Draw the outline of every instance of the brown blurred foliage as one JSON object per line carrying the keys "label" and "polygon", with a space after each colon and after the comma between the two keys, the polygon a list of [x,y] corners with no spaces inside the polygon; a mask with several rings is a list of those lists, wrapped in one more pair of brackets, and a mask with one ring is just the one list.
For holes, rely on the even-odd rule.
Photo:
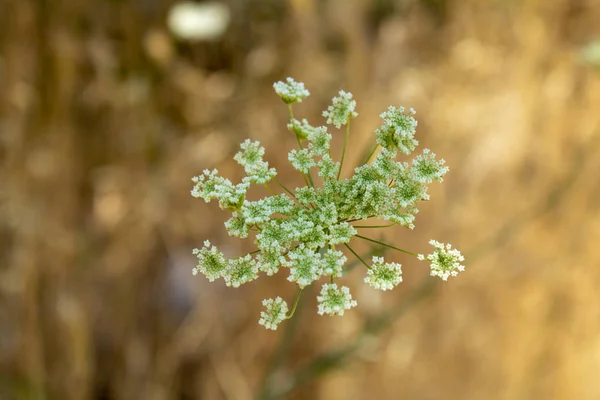
{"label": "brown blurred foliage", "polygon": [[[164,20],[173,0],[1,0],[0,5],[0,399],[249,399],[261,393],[261,398],[382,399],[600,399],[600,183],[600,74],[580,62],[579,48],[599,35],[600,3],[594,0],[371,0],[228,0],[233,19],[225,36],[213,42],[184,42],[170,36]],[[230,159],[244,138],[260,139],[267,149],[267,159],[294,183],[302,183],[286,164],[286,150],[295,143],[285,128],[287,111],[272,91],[271,83],[290,75],[305,83],[312,94],[296,112],[322,124],[319,114],[339,88],[354,92],[360,116],[353,125],[350,159],[356,161],[369,145],[380,114],[389,104],[415,107],[419,121],[418,140],[446,159],[451,169],[443,185],[432,186],[431,198],[417,218],[415,231],[390,230],[386,240],[426,253],[429,238],[450,242],[467,254],[467,272],[442,285],[428,277],[424,265],[403,256],[404,284],[393,292],[379,293],[364,287],[359,267],[346,278],[360,306],[342,318],[316,316],[314,295],[305,295],[300,313],[274,334],[257,325],[261,299],[279,294],[290,299],[295,291],[284,276],[262,279],[235,290],[190,274],[195,262],[190,250],[208,239],[230,254],[241,254],[252,246],[228,237],[222,225],[227,213],[190,197],[191,177],[207,167],[236,180],[242,172]]]}

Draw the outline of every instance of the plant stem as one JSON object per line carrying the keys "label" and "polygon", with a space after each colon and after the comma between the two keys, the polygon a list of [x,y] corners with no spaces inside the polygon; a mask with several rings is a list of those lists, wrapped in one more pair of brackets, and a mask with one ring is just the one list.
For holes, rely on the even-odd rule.
{"label": "plant stem", "polygon": [[271,189],[267,183],[265,183],[264,186],[268,191],[274,195],[278,194],[276,193]]}
{"label": "plant stem", "polygon": [[275,177],[274,178],[275,182],[280,186],[289,194],[295,199],[296,199],[296,197],[293,192],[292,192],[284,185]]}
{"label": "plant stem", "polygon": [[340,165],[336,179],[339,180],[341,172],[345,157],[347,144],[349,138],[350,122],[348,119],[346,126],[346,129],[343,147],[342,154],[340,162]]}
{"label": "plant stem", "polygon": [[307,209],[310,208],[305,205],[301,204],[297,199],[293,192],[292,192],[275,177],[274,178],[275,182],[281,187],[301,206]]}
{"label": "plant stem", "polygon": [[303,290],[303,288],[300,288],[297,293],[291,312],[287,317],[286,315],[286,319],[288,319],[292,318],[296,310],[297,306],[299,302],[300,297]]}
{"label": "plant stem", "polygon": [[376,143],[375,145],[364,162],[363,161],[363,165],[368,163],[372,157],[379,147],[379,144]]}
{"label": "plant stem", "polygon": [[347,244],[344,243],[345,247],[349,249],[359,261],[361,261],[368,269],[372,268],[354,251],[348,244]]}
{"label": "plant stem", "polygon": [[366,225],[353,225],[354,228],[384,228],[394,226],[397,224],[393,223],[392,224],[384,225],[376,225],[372,226]]}
{"label": "plant stem", "polygon": [[[307,185],[308,186],[315,187],[311,172],[310,173],[310,169],[307,175],[303,174],[303,176]],[[288,104],[289,113],[290,117],[291,124],[295,126],[295,119],[293,114],[292,105]],[[302,150],[303,148],[300,137],[296,134],[295,134],[298,144],[299,149]],[[308,179],[307,181],[307,176],[308,175]]]}
{"label": "plant stem", "polygon": [[379,244],[383,246],[388,247],[401,252],[417,257],[417,254],[385,243],[372,239],[362,236],[357,234],[356,237],[375,243]]}
{"label": "plant stem", "polygon": [[349,223],[363,220],[373,218],[376,216],[370,216],[366,218],[353,219],[340,221],[341,222],[347,222]]}

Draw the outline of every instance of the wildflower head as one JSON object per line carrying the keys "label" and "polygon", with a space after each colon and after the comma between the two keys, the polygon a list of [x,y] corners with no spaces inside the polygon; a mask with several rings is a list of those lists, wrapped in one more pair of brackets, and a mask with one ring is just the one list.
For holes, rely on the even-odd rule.
{"label": "wildflower head", "polygon": [[[293,117],[292,103],[300,102],[309,95],[303,84],[290,78],[274,84],[275,91],[289,107],[290,117],[288,128],[296,137],[299,146],[288,153],[288,159],[294,168],[302,174],[306,185],[292,190],[275,178],[276,187],[268,186],[278,173],[264,160],[265,150],[258,141],[244,140],[234,158],[244,170],[245,175],[238,184],[218,175],[218,170],[207,170],[193,179],[192,195],[208,202],[216,199],[220,207],[233,215],[224,223],[229,235],[241,238],[251,238],[256,249],[248,254],[227,260],[224,255],[206,240],[203,248],[193,250],[199,261],[193,271],[194,275],[201,273],[211,281],[222,277],[227,286],[237,287],[258,278],[261,272],[269,276],[285,269],[290,281],[298,286],[297,302],[303,289],[325,276],[332,281],[323,285],[318,299],[318,314],[342,315],[357,304],[347,287],[338,287],[334,280],[344,275],[347,258],[351,254],[367,268],[365,282],[378,290],[390,290],[402,282],[401,264],[384,262],[383,257],[373,257],[372,265],[368,265],[351,247],[356,240],[366,240],[410,254],[412,252],[357,234],[363,229],[399,225],[412,229],[420,201],[429,199],[428,186],[433,180],[441,181],[448,170],[443,159],[436,161],[434,153],[426,149],[411,162],[395,160],[399,154],[411,155],[418,143],[415,137],[417,123],[414,110],[391,107],[382,114],[383,125],[375,131],[377,144],[363,165],[358,165],[348,179],[340,179],[350,131],[349,120],[357,116],[352,94],[340,91],[323,115],[331,125],[347,127],[341,157],[335,160],[337,153],[331,149],[332,137],[325,126],[313,127],[306,119],[298,120]],[[431,255],[418,257],[431,262],[431,274],[444,280],[464,270],[462,254],[449,246],[431,240],[434,250]],[[262,301],[264,306],[259,323],[269,329],[275,330],[282,321],[291,317],[298,303],[293,304],[291,315],[285,301],[278,297]],[[251,201],[247,195],[251,185],[264,185],[271,194]],[[370,219],[384,219],[393,224],[370,226],[361,222]],[[381,147],[374,162],[369,161]],[[321,179],[314,179],[314,169]]]}
{"label": "wildflower head", "polygon": [[276,92],[286,104],[290,104],[300,102],[310,94],[308,90],[304,86],[303,82],[297,82],[289,76],[285,82],[280,81],[273,84],[273,86]]}
{"label": "wildflower head", "polygon": [[257,279],[259,270],[257,262],[250,255],[247,255],[230,260],[227,264],[227,267],[223,275],[225,282],[227,286],[238,287],[243,284]]}
{"label": "wildflower head", "polygon": [[216,247],[211,245],[210,241],[206,240],[203,247],[200,249],[194,249],[193,252],[198,258],[198,265],[193,270],[193,274],[196,275],[200,272],[206,276],[209,281],[213,281],[218,278],[222,277],[227,268],[226,260],[224,256]]}
{"label": "wildflower head", "polygon": [[261,312],[261,316],[259,322],[259,324],[264,326],[267,329],[276,330],[278,326],[286,317],[288,310],[288,304],[280,297],[273,299],[265,299],[262,303],[266,310]]}
{"label": "wildflower head", "polygon": [[385,291],[386,290],[390,290],[402,282],[402,274],[401,265],[396,263],[385,263],[383,257],[379,257],[373,256],[373,263],[371,267],[367,272],[367,276],[365,277],[364,281],[374,288]]}
{"label": "wildflower head", "polygon": [[430,267],[431,271],[430,275],[439,277],[445,281],[451,276],[457,276],[459,271],[460,272],[464,271],[465,267],[460,263],[465,260],[460,251],[453,249],[450,244],[445,244],[432,240],[429,242],[434,248],[434,252],[426,256],[419,254],[418,256],[419,260],[423,260],[427,259],[431,263]]}
{"label": "wildflower head", "polygon": [[357,301],[353,300],[348,288],[344,286],[339,289],[336,283],[331,284],[323,284],[320,294],[317,298],[318,302],[318,314],[336,315],[343,316],[344,312],[357,305]]}
{"label": "wildflower head", "polygon": [[308,149],[302,149],[300,150],[296,149],[292,149],[288,155],[288,159],[294,168],[299,171],[305,174],[308,173],[309,169],[317,165],[316,164],[311,153]]}
{"label": "wildflower head", "polygon": [[354,111],[356,106],[356,101],[352,100],[352,94],[340,90],[339,95],[331,99],[333,104],[329,106],[327,110],[322,113],[323,117],[327,118],[327,124],[333,125],[339,129],[342,125],[346,125],[351,118],[355,118],[359,114]]}
{"label": "wildflower head", "polygon": [[304,288],[306,286],[319,279],[321,271],[320,264],[320,254],[313,251],[302,244],[298,248],[289,252],[290,261],[288,265],[290,269],[290,273],[288,280],[292,282],[296,282],[300,288]]}
{"label": "wildflower head", "polygon": [[343,267],[347,260],[341,251],[329,249],[323,254],[321,262],[321,274],[325,276],[342,277]]}
{"label": "wildflower head", "polygon": [[430,183],[434,180],[441,182],[443,181],[443,176],[447,173],[449,169],[445,164],[445,159],[438,160],[440,161],[435,160],[435,154],[428,149],[424,149],[422,155],[418,155],[413,161],[412,164],[411,173],[418,182],[423,183]]}
{"label": "wildflower head", "polygon": [[384,122],[382,126],[375,131],[377,138],[377,143],[388,150],[397,149],[408,156],[416,147],[419,142],[413,138],[416,132],[417,122],[413,116],[416,112],[411,108],[406,115],[404,106],[397,108],[390,106],[387,111],[380,115]]}

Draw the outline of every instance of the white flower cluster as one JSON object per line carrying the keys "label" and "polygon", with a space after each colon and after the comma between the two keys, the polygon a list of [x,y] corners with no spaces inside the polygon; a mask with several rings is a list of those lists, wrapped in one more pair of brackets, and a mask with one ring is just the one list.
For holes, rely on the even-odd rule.
{"label": "white flower cluster", "polygon": [[416,132],[417,122],[413,116],[417,113],[411,108],[407,114],[405,114],[405,108],[401,107],[397,108],[390,106],[387,111],[379,116],[384,120],[384,124],[379,128],[375,132],[377,136],[377,143],[388,150],[397,149],[408,156],[416,147],[419,142],[413,138]]}
{"label": "white flower cluster", "polygon": [[419,155],[412,161],[412,168],[414,172],[414,178],[421,183],[430,183],[434,180],[441,182],[443,181],[443,177],[450,169],[446,166],[442,166],[445,164],[445,160],[435,161],[435,154],[428,149],[423,149],[423,155]]}
{"label": "white flower cluster", "polygon": [[317,165],[313,158],[313,154],[307,149],[303,149],[299,150],[298,149],[294,149],[288,154],[288,158],[293,167],[297,170],[305,174],[309,172],[310,168],[314,167]]}
{"label": "white flower cluster", "polygon": [[340,90],[339,96],[333,98],[331,107],[330,105],[327,110],[322,113],[323,117],[327,118],[327,124],[333,125],[339,129],[342,125],[346,125],[350,119],[359,115],[354,111],[356,106],[356,101],[352,100],[352,94]]}
{"label": "white flower cluster", "polygon": [[281,81],[274,83],[273,88],[274,86],[275,91],[281,98],[286,104],[292,104],[298,102],[302,102],[303,99],[310,95],[309,91],[305,89],[304,84],[296,81],[290,77],[288,77],[285,83]]}
{"label": "white flower cluster", "polygon": [[353,300],[348,288],[344,286],[339,289],[336,283],[331,284],[323,284],[320,294],[317,298],[318,302],[318,314],[321,315],[325,314],[330,315],[336,315],[343,316],[345,311],[357,306],[356,300]]}
{"label": "white flower cluster", "polygon": [[259,324],[264,326],[267,329],[276,330],[278,325],[286,318],[288,310],[288,304],[280,297],[273,299],[265,299],[262,303],[266,310],[261,312],[261,317],[259,321]]}
{"label": "white flower cluster", "polygon": [[233,185],[229,180],[217,175],[217,170],[210,171],[205,169],[202,175],[191,178],[195,185],[191,192],[192,196],[198,198],[203,198],[207,203],[214,199],[218,200],[220,208],[226,210],[234,211],[240,207],[244,200],[247,191],[250,185],[249,181],[245,180],[241,183],[237,185]]}
{"label": "white flower cluster", "polygon": [[223,254],[214,246],[208,241],[204,241],[204,248],[192,250],[199,260],[198,264],[193,270],[193,275],[197,275],[200,271],[211,282],[219,278],[223,278],[227,286],[239,287],[242,284],[258,278],[259,269],[256,261],[249,255],[227,260]]}
{"label": "white flower cluster", "polygon": [[367,275],[364,280],[367,283],[374,288],[385,291],[390,290],[402,282],[402,274],[401,265],[396,263],[385,263],[383,257],[378,257],[374,256],[372,260],[373,262],[371,268],[367,271]]}
{"label": "white flower cluster", "polygon": [[[419,143],[413,138],[417,124],[412,108],[407,115],[404,109],[391,107],[382,116],[384,123],[375,133],[381,150],[373,162],[357,167],[350,178],[339,180],[340,163],[333,160],[330,146],[332,137],[325,127],[313,127],[305,119],[300,122],[291,115],[288,127],[297,137],[299,146],[287,154],[292,166],[304,175],[307,186],[290,190],[277,180],[286,191],[254,201],[247,200],[246,195],[251,184],[266,185],[278,174],[263,158],[266,150],[257,141],[245,140],[234,158],[244,169],[246,175],[239,184],[234,184],[213,170],[193,178],[192,195],[207,201],[217,200],[221,208],[232,212],[232,217],[224,224],[230,236],[242,238],[252,237],[258,250],[237,258],[228,259],[207,241],[203,248],[194,250],[199,262],[192,272],[204,274],[211,282],[222,277],[226,285],[236,287],[256,279],[262,273],[271,276],[283,268],[288,271],[288,280],[295,283],[300,290],[325,277],[332,283],[324,285],[318,300],[318,314],[339,315],[356,305],[347,287],[338,288],[333,280],[342,276],[347,259],[338,246],[346,247],[356,255],[350,246],[352,239],[369,239],[359,235],[353,222],[375,218],[384,220],[413,229],[418,202],[429,199],[426,186],[434,180],[441,181],[448,169],[443,160],[437,161],[434,154],[426,149],[410,163],[395,161],[398,153],[410,154]],[[380,257],[373,257],[373,263],[368,268],[365,282],[376,289],[389,290],[402,282],[401,264],[387,263]],[[434,241],[435,252],[426,258],[432,262],[432,273],[445,279],[464,269],[460,253]],[[324,115],[329,123],[339,127],[357,115],[352,94],[341,91]],[[276,329],[278,324],[287,318],[288,306],[280,297],[262,302],[267,310],[261,313],[260,323],[269,329]],[[276,93],[288,104],[301,101],[309,94],[302,84],[288,78],[287,83],[279,82],[274,85]],[[322,184],[313,181],[311,170],[316,168]]]}
{"label": "white flower cluster", "polygon": [[197,256],[199,260],[199,264],[193,269],[193,275],[197,275],[199,271],[206,276],[209,281],[213,281],[223,276],[224,271],[227,269],[227,264],[224,256],[215,246],[211,246],[210,241],[206,240],[202,249],[194,249],[193,254]]}
{"label": "white flower cluster", "polygon": [[241,151],[236,154],[233,158],[242,166],[243,166],[247,175],[247,181],[256,184],[266,184],[276,176],[276,170],[273,168],[269,168],[268,162],[263,161],[262,157],[263,157],[265,151],[258,141],[252,142],[248,139],[240,145]]}
{"label": "white flower cluster", "polygon": [[439,277],[445,281],[451,276],[457,276],[459,271],[460,272],[464,271],[465,267],[460,263],[465,260],[460,251],[452,248],[451,244],[444,244],[432,239],[429,243],[434,247],[434,251],[426,257],[421,254],[417,255],[419,260],[423,260],[427,259],[431,264],[430,266],[431,270],[430,275]]}

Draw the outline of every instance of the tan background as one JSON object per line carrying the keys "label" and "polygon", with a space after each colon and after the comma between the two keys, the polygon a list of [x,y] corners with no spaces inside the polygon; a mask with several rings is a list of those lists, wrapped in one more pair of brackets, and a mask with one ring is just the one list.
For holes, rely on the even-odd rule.
{"label": "tan background", "polygon": [[[600,399],[600,70],[582,61],[581,49],[600,36],[600,3],[594,0],[513,1],[445,0],[228,0],[233,19],[225,36],[212,43],[178,41],[167,32],[164,19],[172,1],[1,0],[0,11],[0,399],[250,399],[261,394],[263,399]],[[273,334],[256,325],[262,298],[280,295],[291,300],[295,288],[281,276],[261,279],[236,290],[190,275],[195,262],[190,250],[209,239],[230,255],[252,250],[252,245],[228,237],[222,225],[228,214],[189,195],[192,176],[212,167],[236,181],[242,172],[231,158],[244,138],[260,139],[267,149],[266,159],[295,185],[302,182],[286,163],[286,152],[295,142],[285,127],[287,111],[272,90],[272,83],[289,75],[305,82],[312,95],[295,112],[321,125],[320,112],[340,88],[354,93],[360,115],[352,127],[350,160],[356,161],[370,144],[381,113],[389,104],[415,107],[419,121],[418,139],[447,161],[451,169],[443,184],[431,186],[431,200],[422,207],[413,233],[400,229],[387,231],[387,241],[424,253],[430,238],[450,242],[465,252],[467,271],[441,286],[417,260],[401,257],[405,281],[395,292],[378,293],[361,283],[364,272],[357,267],[346,279],[360,305],[342,318],[317,316],[314,292],[305,297],[298,316]]]}

